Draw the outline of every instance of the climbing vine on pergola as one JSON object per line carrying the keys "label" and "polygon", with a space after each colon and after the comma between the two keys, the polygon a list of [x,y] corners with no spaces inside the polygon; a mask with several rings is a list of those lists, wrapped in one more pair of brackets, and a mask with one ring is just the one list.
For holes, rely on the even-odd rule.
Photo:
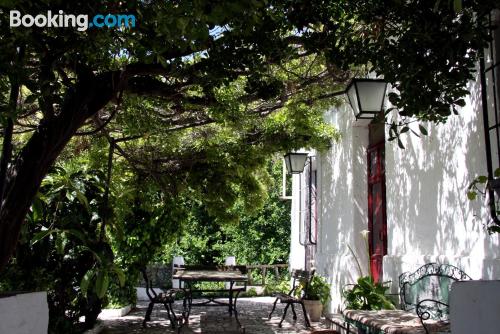
{"label": "climbing vine on pergola", "polygon": [[[488,40],[486,23],[481,18],[497,5],[496,1],[348,1],[132,1],[90,1],[4,1],[0,6],[0,102],[3,138],[2,157],[0,164],[0,269],[4,267],[15,248],[21,227],[42,180],[70,140],[76,136],[104,136],[112,144],[113,157],[126,160],[134,171],[156,181],[165,192],[178,192],[188,184],[201,193],[212,187],[224,196],[206,196],[206,204],[221,212],[235,200],[230,185],[239,184],[251,193],[257,184],[249,170],[259,170],[268,154],[306,146],[324,147],[336,133],[322,122],[322,112],[330,105],[339,102],[334,98],[355,75],[369,71],[384,77],[398,93],[389,94],[390,102],[402,116],[424,121],[443,122],[464,104],[465,85],[473,76],[478,53]],[[69,28],[7,27],[11,9],[34,15],[58,8],[66,13],[94,15],[98,13],[131,13],[137,17],[137,27],[126,29],[90,29],[83,32]]]}

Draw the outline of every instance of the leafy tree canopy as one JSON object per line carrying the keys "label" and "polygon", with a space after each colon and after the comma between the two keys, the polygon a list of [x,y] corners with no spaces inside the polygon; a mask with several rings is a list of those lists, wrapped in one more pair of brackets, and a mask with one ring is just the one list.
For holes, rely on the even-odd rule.
{"label": "leafy tree canopy", "polygon": [[241,214],[245,211],[241,202],[237,203],[234,208],[239,217],[239,224],[222,224],[219,218],[210,217],[199,201],[189,201],[190,210],[186,217],[186,221],[181,227],[176,241],[168,243],[164,243],[160,255],[153,260],[169,264],[172,260],[173,256],[182,255],[187,263],[207,264],[224,263],[226,256],[235,256],[238,264],[266,264],[287,263],[289,254],[290,234],[290,201],[284,201],[280,199],[282,188],[282,167],[278,156],[269,161],[267,168],[270,177],[263,180],[267,187],[264,206],[251,214]]}
{"label": "leafy tree canopy", "polygon": [[[42,180],[67,143],[76,135],[93,135],[107,139],[117,157],[127,161],[131,171],[140,177],[154,179],[166,194],[176,194],[189,188],[206,203],[213,214],[225,215],[243,192],[249,204],[259,200],[256,190],[261,189],[258,176],[267,154],[306,146],[325,147],[336,133],[322,122],[322,112],[333,103],[351,77],[366,72],[374,72],[385,77],[399,93],[388,96],[401,115],[441,123],[464,102],[465,85],[472,76],[476,59],[487,38],[483,16],[496,6],[496,1],[370,1],[162,1],[4,1],[0,5],[0,112],[3,130],[2,159],[0,163],[0,269],[5,265],[13,251],[23,221]],[[77,30],[72,28],[7,27],[11,9],[30,15],[62,10],[69,14],[130,13],[136,16],[135,28]]]}

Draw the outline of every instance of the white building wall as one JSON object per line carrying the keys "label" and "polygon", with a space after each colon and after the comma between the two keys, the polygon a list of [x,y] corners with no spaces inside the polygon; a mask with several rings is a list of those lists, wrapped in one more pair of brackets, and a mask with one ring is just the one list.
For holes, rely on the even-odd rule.
{"label": "white building wall", "polygon": [[[364,224],[367,220],[366,212],[367,202],[366,191],[367,185],[365,177],[358,177],[366,174],[366,155],[365,150],[368,140],[368,132],[367,127],[354,127],[350,126],[351,111],[344,107],[337,110],[331,110],[325,117],[341,131],[341,138],[339,142],[333,144],[328,152],[317,153],[318,175],[317,187],[318,195],[318,240],[316,258],[315,262],[317,273],[328,278],[332,285],[332,310],[337,308],[341,297],[339,287],[352,282],[359,276],[359,269],[355,258],[349,248],[353,251],[361,266],[362,273],[367,275],[368,265],[366,244],[360,232],[368,227]],[[299,227],[298,198],[299,176],[294,176],[293,183],[292,218],[292,242],[290,261],[292,269],[297,265],[304,266],[304,247],[298,243]]]}
{"label": "white building wall", "polygon": [[479,84],[471,83],[469,89],[472,93],[459,116],[451,117],[445,125],[428,125],[429,135],[421,138],[405,135],[402,139],[406,149],[399,149],[394,142],[386,143],[386,183],[387,205],[388,254],[384,259],[384,279],[394,281],[393,291],[396,291],[398,275],[402,272],[415,269],[422,264],[428,262],[445,262],[458,266],[475,279],[500,279],[500,252],[498,235],[488,235],[484,226],[489,217],[485,200],[481,198],[475,201],[467,200],[467,187],[477,175],[483,175],[487,173],[482,112]]}
{"label": "white building wall", "polygon": [[368,127],[351,126],[352,111],[344,107],[337,110],[331,110],[328,114],[329,122],[334,125],[340,130],[341,138],[338,142],[333,144],[329,151],[319,155],[318,173],[319,177],[318,183],[319,241],[318,239],[316,265],[318,273],[327,276],[332,285],[332,301],[331,310],[338,310],[341,298],[341,287],[355,281],[360,274],[366,275],[368,271],[368,254],[366,242],[361,236],[361,231],[367,230],[367,198],[366,194],[367,184],[366,176],[367,166],[365,149],[368,143]]}
{"label": "white building wall", "polygon": [[[433,261],[449,263],[460,267],[475,279],[500,279],[500,244],[498,235],[488,235],[484,225],[488,220],[487,206],[484,200],[471,201],[467,200],[467,187],[476,176],[486,174],[484,136],[479,84],[471,83],[469,89],[473,92],[458,116],[451,116],[446,124],[427,125],[429,136],[402,135],[402,139],[406,149],[400,149],[395,142],[386,142],[386,182],[388,253],[384,258],[384,281],[392,280],[392,291],[397,292],[398,275],[403,272],[416,269],[422,264]],[[319,228],[316,261],[317,272],[327,277],[332,284],[331,312],[342,309],[341,289],[345,284],[354,283],[360,274],[356,261],[348,247],[352,248],[362,267],[362,274],[366,275],[368,271],[368,259],[365,241],[360,232],[368,228],[366,149],[368,145],[368,128],[356,122],[350,107],[328,111],[326,117],[341,132],[341,139],[326,152],[318,153],[318,204]],[[292,232],[291,265],[304,263],[304,248],[298,244],[297,184],[298,176],[294,176],[292,215]]]}
{"label": "white building wall", "polygon": [[291,243],[289,259],[289,265],[291,269],[304,269],[305,261],[305,248],[300,244],[299,237],[300,233],[299,228],[301,218],[300,213],[300,198],[299,194],[300,190],[300,175],[294,174],[292,180],[292,198],[291,213]]}

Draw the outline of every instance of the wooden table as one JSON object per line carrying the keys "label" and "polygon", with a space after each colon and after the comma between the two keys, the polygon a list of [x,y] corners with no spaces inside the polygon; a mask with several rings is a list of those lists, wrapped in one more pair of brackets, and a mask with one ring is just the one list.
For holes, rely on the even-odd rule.
{"label": "wooden table", "polygon": [[[380,334],[390,333],[393,334],[425,334],[426,332],[418,316],[414,313],[402,310],[380,310],[376,311],[356,310],[344,310],[343,315],[348,325],[357,328],[363,332],[361,333]],[[449,323],[441,321],[427,320],[426,319],[425,324],[429,328],[431,333],[444,332],[449,331]]]}
{"label": "wooden table", "polygon": [[[197,306],[227,306],[229,315],[234,315],[239,327],[243,328],[238,318],[238,311],[236,305],[238,296],[240,292],[246,290],[246,286],[248,279],[245,266],[221,266],[213,267],[191,266],[185,266],[174,271],[173,279],[177,279],[184,284],[185,297],[184,302],[184,317],[187,322],[192,307]],[[229,288],[219,289],[211,289],[207,290],[195,289],[194,284],[200,282],[223,282],[228,283]],[[216,293],[228,293],[228,302],[223,302],[216,296],[208,296],[204,297],[205,301],[201,302],[193,302],[193,293],[199,293],[202,295],[207,292]],[[236,286],[235,283],[243,283],[243,286]]]}

